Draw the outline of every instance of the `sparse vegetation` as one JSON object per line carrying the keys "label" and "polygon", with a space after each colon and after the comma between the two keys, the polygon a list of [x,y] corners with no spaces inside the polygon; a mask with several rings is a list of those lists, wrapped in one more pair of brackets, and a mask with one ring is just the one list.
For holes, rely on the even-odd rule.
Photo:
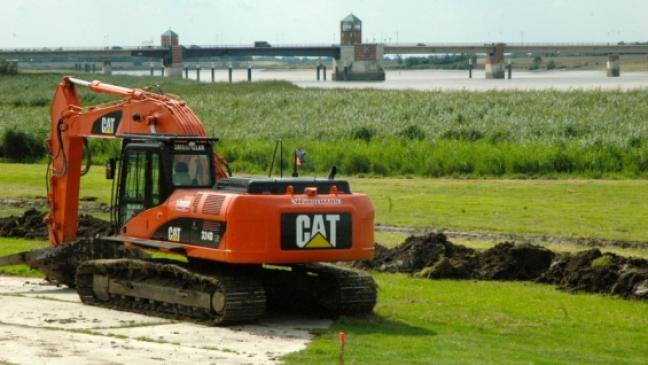
{"label": "sparse vegetation", "polygon": [[535,56],[532,63],[528,66],[528,70],[539,70],[542,63],[542,58],[539,56]]}

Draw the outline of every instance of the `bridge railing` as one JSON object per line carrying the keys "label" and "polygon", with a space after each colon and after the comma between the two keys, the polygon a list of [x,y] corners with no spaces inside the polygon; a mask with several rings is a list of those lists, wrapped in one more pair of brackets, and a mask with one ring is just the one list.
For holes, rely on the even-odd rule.
{"label": "bridge railing", "polygon": [[339,47],[339,44],[328,43],[324,43],[318,44],[319,43],[307,44],[276,44],[270,43],[267,45],[256,46],[252,43],[232,43],[228,44],[222,44],[200,45],[191,45],[184,47],[189,49],[196,48],[320,48],[335,47]]}
{"label": "bridge railing", "polygon": [[166,49],[166,47],[154,46],[112,46],[110,47],[37,47],[15,48],[0,48],[0,52],[31,53],[56,52],[103,52],[101,51],[110,52],[117,52],[122,51],[126,52],[130,51],[151,50],[155,50]]}
{"label": "bridge railing", "polygon": [[470,43],[428,42],[417,42],[415,43],[384,43],[384,47],[467,47],[477,47],[492,46],[498,43],[502,43],[507,46],[516,47],[609,47],[648,46],[648,43],[645,44],[636,42],[632,43],[625,43],[621,42],[617,43],[610,42],[606,43],[602,42],[526,42],[522,43],[518,42],[501,42],[479,43]]}

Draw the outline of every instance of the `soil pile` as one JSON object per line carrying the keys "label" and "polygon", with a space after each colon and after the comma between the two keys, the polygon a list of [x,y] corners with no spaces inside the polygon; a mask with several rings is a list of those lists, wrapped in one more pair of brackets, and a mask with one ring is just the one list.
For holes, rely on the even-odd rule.
{"label": "soil pile", "polygon": [[536,278],[548,269],[554,256],[552,252],[542,247],[527,244],[521,245],[515,245],[511,243],[501,243],[492,248],[482,252],[449,242],[444,234],[436,233],[431,233],[423,236],[409,236],[403,244],[392,249],[377,245],[374,258],[370,261],[362,262],[359,266],[386,272],[400,272],[409,273],[428,278],[454,278],[496,280],[528,280]]}
{"label": "soil pile", "polygon": [[485,251],[479,255],[479,277],[483,279],[494,280],[531,280],[535,279],[545,272],[550,266],[555,255],[552,251],[542,247],[529,244],[524,244],[516,245],[509,242],[505,242],[497,245]]}
{"label": "soil pile", "polygon": [[[471,265],[475,260],[475,251],[466,247],[450,243],[443,234],[431,234],[423,236],[409,236],[404,243],[392,249],[388,249],[377,244],[374,258],[370,261],[363,262],[365,267],[381,271],[390,272],[418,273],[423,269],[433,266],[440,261],[452,259],[453,265],[460,267],[464,261],[470,261]],[[470,277],[471,275],[457,272],[458,277]],[[469,272],[469,267],[466,267],[464,271]]]}
{"label": "soil pile", "polygon": [[571,254],[559,254],[548,270],[538,278],[539,282],[555,284],[561,289],[569,291],[584,291],[644,299],[648,299],[648,260],[643,259],[622,257],[611,253],[602,253],[598,248]]}
{"label": "soil pile", "polygon": [[[39,239],[46,240],[48,237],[47,225],[43,221],[45,214],[35,209],[30,209],[24,212],[22,216],[13,216],[0,218],[0,236],[31,239]],[[87,215],[80,215],[79,222],[78,237],[93,237],[97,235],[109,235],[112,230],[110,223],[100,219]]]}
{"label": "soil pile", "polygon": [[543,247],[527,244],[501,243],[485,251],[479,251],[451,243],[443,234],[432,233],[425,235],[408,237],[404,243],[391,249],[377,244],[374,259],[356,264],[360,267],[385,272],[398,272],[407,273],[420,277],[436,279],[441,278],[491,280],[535,280],[540,282],[556,284],[559,288],[570,291],[583,291],[619,295],[625,297],[648,299],[648,260],[623,257],[609,253],[603,254],[597,249],[571,254],[557,254]]}

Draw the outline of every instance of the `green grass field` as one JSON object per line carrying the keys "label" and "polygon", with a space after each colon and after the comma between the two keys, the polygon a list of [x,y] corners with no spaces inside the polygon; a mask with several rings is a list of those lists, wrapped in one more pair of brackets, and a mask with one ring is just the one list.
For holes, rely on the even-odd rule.
{"label": "green grass field", "polygon": [[[647,241],[648,237],[648,199],[648,184],[641,180],[459,180],[439,179],[349,178],[353,192],[368,194],[375,206],[377,224],[411,227],[425,227],[444,228],[462,231],[481,231],[571,237],[587,237],[611,239]],[[3,198],[28,198],[45,195],[45,165],[35,164],[14,164],[0,163],[0,190]],[[94,166],[88,175],[82,178],[81,197],[92,196],[107,204],[110,199],[110,181],[105,180],[103,166]]]}
{"label": "green grass field", "polygon": [[[294,148],[305,148],[309,154],[304,166],[305,171],[323,173],[336,164],[342,173],[387,176],[417,175],[422,176],[574,177],[647,177],[648,171],[648,105],[644,102],[648,91],[621,91],[455,92],[318,89],[302,89],[285,82],[268,82],[228,84],[200,84],[191,81],[142,77],[91,75],[82,75],[86,78],[100,78],[105,81],[128,86],[160,84],[163,90],[181,96],[203,121],[209,133],[222,139],[220,150],[237,171],[262,172],[269,166],[275,139],[284,139],[287,153]],[[27,74],[2,77],[0,84],[0,129],[25,130],[41,139],[47,134],[49,126],[48,105],[61,74]],[[112,100],[104,95],[90,94],[86,91],[80,96],[85,105]],[[104,142],[94,142],[93,147],[97,158],[102,159],[116,147],[106,147]]]}
{"label": "green grass field", "polygon": [[376,222],[387,225],[446,228],[454,230],[503,232],[570,237],[590,237],[625,240],[648,240],[648,200],[648,183],[640,180],[457,180],[433,179],[388,179],[350,179],[354,191],[366,193],[371,197],[376,209]]}
{"label": "green grass field", "polygon": [[562,293],[549,286],[527,283],[485,282],[413,279],[403,275],[389,274],[374,274],[380,286],[376,315],[370,318],[341,318],[304,351],[286,357],[287,364],[337,364],[337,333],[342,330],[347,333],[346,364],[645,364],[648,351],[648,304],[594,295]]}

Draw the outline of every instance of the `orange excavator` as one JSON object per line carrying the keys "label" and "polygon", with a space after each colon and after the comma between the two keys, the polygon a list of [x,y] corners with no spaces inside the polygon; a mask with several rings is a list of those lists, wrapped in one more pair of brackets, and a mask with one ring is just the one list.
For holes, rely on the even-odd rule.
{"label": "orange excavator", "polygon": [[[330,262],[369,259],[373,254],[373,206],[366,195],[351,193],[348,182],[330,175],[327,179],[303,178],[233,178],[226,173],[226,162],[214,152],[217,139],[208,137],[201,122],[184,101],[159,93],[64,77],[58,86],[51,107],[51,132],[47,142],[50,155],[47,177],[49,212],[46,217],[51,247],[0,258],[0,265],[24,263],[45,273],[50,280],[76,288],[83,303],[167,317],[183,318],[220,325],[253,321],[275,308],[335,315],[371,313],[376,301],[376,285],[368,274],[334,265]],[[89,157],[87,138],[117,138],[122,140],[121,155],[106,164],[106,177],[113,180],[111,219],[115,234],[106,237],[77,238],[80,181],[90,164],[83,166],[84,156]],[[76,88],[85,87],[91,91],[120,97],[117,102],[82,108]],[[183,256],[184,260],[162,258],[151,251]]]}

